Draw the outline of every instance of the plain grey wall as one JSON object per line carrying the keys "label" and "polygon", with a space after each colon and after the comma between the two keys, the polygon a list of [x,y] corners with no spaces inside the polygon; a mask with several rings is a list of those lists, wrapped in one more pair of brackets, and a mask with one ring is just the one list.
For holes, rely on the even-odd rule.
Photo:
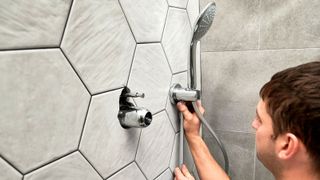
{"label": "plain grey wall", "polygon": [[[217,131],[219,136],[225,144],[230,159],[231,177],[236,180],[262,180],[273,179],[273,177],[256,158],[255,149],[255,136],[254,131],[250,126],[255,114],[255,107],[259,99],[258,93],[262,85],[268,81],[274,73],[283,69],[310,61],[320,60],[320,10],[320,1],[294,0],[277,1],[273,0],[240,0],[236,1],[226,0],[216,0],[217,12],[213,25],[208,33],[203,39],[201,45],[202,87],[203,93],[202,98],[203,104],[206,109],[205,117],[209,120],[212,127]],[[212,152],[222,165],[221,152],[208,132],[204,131],[204,138]],[[199,5],[203,8],[211,0],[202,0]]]}

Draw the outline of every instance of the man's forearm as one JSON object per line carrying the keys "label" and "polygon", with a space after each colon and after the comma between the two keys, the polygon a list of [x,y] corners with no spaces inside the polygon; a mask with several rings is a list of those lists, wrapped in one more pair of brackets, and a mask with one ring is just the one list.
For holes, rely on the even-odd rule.
{"label": "man's forearm", "polygon": [[202,138],[199,136],[195,136],[189,137],[186,135],[187,140],[194,160],[197,169],[201,180],[216,180],[214,179],[221,180],[225,180],[229,179],[229,178],[222,168],[219,165],[211,155],[209,150]]}

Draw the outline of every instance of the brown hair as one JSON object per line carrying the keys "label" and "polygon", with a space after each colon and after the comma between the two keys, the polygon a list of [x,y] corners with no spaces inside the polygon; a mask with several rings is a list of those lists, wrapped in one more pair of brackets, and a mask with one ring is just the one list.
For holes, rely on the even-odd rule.
{"label": "brown hair", "polygon": [[320,61],[316,61],[289,68],[275,74],[270,81],[265,84],[260,91],[260,95],[267,105],[267,113],[271,116],[273,123],[273,129],[275,138],[279,135],[288,132],[295,134],[305,145],[309,155],[314,163],[316,172],[320,172]]}

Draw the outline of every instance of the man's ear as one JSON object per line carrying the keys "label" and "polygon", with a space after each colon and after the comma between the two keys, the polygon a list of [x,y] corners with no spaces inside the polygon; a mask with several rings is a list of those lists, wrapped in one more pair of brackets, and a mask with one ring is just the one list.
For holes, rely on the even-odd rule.
{"label": "man's ear", "polygon": [[290,133],[286,133],[282,135],[280,135],[278,136],[276,142],[276,151],[278,158],[285,160],[292,158],[297,153],[299,149],[299,145],[300,141],[299,140],[294,134]]}

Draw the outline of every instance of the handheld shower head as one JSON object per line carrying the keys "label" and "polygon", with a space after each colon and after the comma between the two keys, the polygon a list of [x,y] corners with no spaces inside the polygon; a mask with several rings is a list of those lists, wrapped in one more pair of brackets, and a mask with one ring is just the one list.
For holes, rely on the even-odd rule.
{"label": "handheld shower head", "polygon": [[196,23],[194,27],[194,30],[190,47],[190,54],[188,83],[188,87],[192,89],[196,89],[197,88],[196,77],[196,49],[198,42],[207,32],[211,26],[215,15],[216,9],[216,5],[214,2],[210,2],[204,9],[200,14],[197,19]]}
{"label": "handheld shower head", "polygon": [[196,41],[199,41],[207,32],[211,26],[215,15],[216,9],[216,4],[213,2],[212,2],[208,4],[200,14],[197,19],[196,23],[194,27],[194,32],[193,34],[192,43]]}

